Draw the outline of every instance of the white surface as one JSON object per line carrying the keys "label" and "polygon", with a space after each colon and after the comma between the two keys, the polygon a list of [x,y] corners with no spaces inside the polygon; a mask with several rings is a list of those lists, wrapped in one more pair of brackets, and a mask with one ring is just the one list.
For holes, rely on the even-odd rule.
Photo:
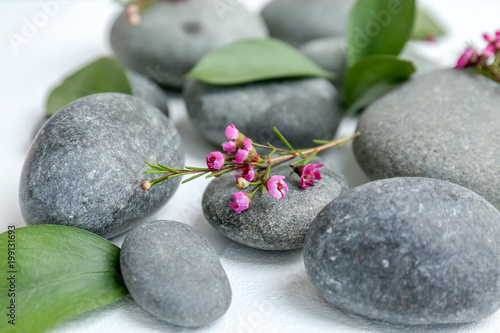
{"label": "white surface", "polygon": [[[500,333],[500,312],[478,323],[463,326],[419,327],[408,328],[369,320],[344,313],[329,306],[317,295],[308,281],[303,267],[301,251],[283,252],[265,252],[244,247],[226,239],[208,225],[201,212],[201,197],[207,181],[199,180],[181,186],[169,203],[157,214],[156,218],[178,220],[195,226],[205,234],[216,249],[227,272],[233,291],[232,305],[224,317],[210,326],[194,330],[183,329],[159,322],[141,310],[128,298],[106,307],[84,314],[56,327],[52,333],[80,332],[107,332],[176,332],[183,331],[210,332],[342,332],[350,333],[391,332]],[[8,225],[23,226],[18,200],[18,182],[23,161],[29,147],[35,127],[42,117],[46,98],[52,86],[81,65],[99,56],[111,54],[107,39],[110,25],[120,8],[110,1],[67,1],[23,44],[16,50],[8,40],[14,34],[22,35],[22,28],[43,10],[40,4],[50,1],[17,1],[0,1],[0,91],[2,111],[0,150],[1,157],[0,188],[0,210],[3,215],[0,225],[0,231],[5,231]],[[498,18],[500,6],[497,0],[456,1],[444,0],[436,2],[421,1],[435,12],[449,29],[449,36],[437,45],[416,45],[414,51],[431,58],[441,65],[453,65],[465,42],[474,41],[479,42],[481,34],[500,28]],[[189,123],[182,101],[176,96],[170,103],[171,117],[181,134],[186,146],[186,164],[191,165],[203,165],[203,159],[213,148],[205,144]],[[343,171],[353,186],[366,181],[353,158],[349,145],[341,150],[325,154],[329,164]],[[352,120],[345,120],[338,136],[352,135],[356,123]],[[252,9],[259,9],[265,0],[246,0]],[[120,245],[123,236],[112,241]]]}

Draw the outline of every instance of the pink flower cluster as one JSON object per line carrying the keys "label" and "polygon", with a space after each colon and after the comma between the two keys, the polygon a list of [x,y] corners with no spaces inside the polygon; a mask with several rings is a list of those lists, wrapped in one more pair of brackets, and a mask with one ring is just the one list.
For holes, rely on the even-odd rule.
{"label": "pink flower cluster", "polygon": [[[273,161],[269,160],[264,161],[258,154],[251,140],[241,133],[233,124],[226,128],[225,133],[227,140],[222,146],[227,155],[217,152],[212,152],[207,156],[206,161],[208,168],[212,170],[221,170],[225,165],[225,169],[237,168],[234,177],[236,181],[236,187],[240,189],[244,189],[251,185],[257,185],[252,193],[242,192],[233,193],[233,198],[234,202],[228,203],[235,212],[240,213],[249,208],[253,196],[260,186],[264,186],[269,194],[278,199],[283,199],[288,188],[284,180],[286,176],[278,175],[274,175],[268,178],[267,173],[261,175],[254,169],[253,165],[265,162],[269,164]],[[293,170],[298,174],[301,180],[301,187],[306,188],[314,185],[315,180],[323,179],[319,170],[324,164],[309,164],[298,167],[294,165]],[[262,181],[256,182],[260,177],[263,177]],[[226,164],[226,161],[231,162]]]}
{"label": "pink flower cluster", "polygon": [[481,52],[476,51],[472,48],[468,47],[460,57],[456,64],[455,68],[462,68],[472,66],[485,64],[488,60],[496,56],[496,55],[500,50],[500,31],[497,31],[493,37],[487,34],[484,34],[483,37],[488,44],[486,48]]}

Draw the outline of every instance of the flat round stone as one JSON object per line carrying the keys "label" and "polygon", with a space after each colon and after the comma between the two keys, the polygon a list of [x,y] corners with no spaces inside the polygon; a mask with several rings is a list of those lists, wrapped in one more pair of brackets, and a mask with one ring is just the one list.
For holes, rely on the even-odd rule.
{"label": "flat round stone", "polygon": [[134,301],[142,308],[159,319],[176,325],[188,327],[196,327],[209,324],[221,317],[229,307],[232,294],[230,284],[223,267],[215,251],[206,238],[196,229],[186,224],[173,221],[153,221],[144,223],[130,231],[123,242],[120,255],[120,263],[123,279]]}
{"label": "flat round stone", "polygon": [[500,127],[500,84],[482,75],[476,74],[468,70],[449,69],[426,73],[416,77],[382,97],[365,110],[359,121],[357,130],[362,134],[353,144],[356,159],[367,175],[373,179],[406,176],[437,178],[459,184],[476,192],[492,203],[496,208],[500,210],[500,138],[498,134]]}
{"label": "flat round stone", "polygon": [[141,175],[148,168],[143,161],[160,162],[172,167],[181,168],[184,164],[184,156],[180,137],[171,121],[157,109],[140,99],[126,94],[105,93],[87,96],[68,104],[50,118],[37,135],[24,162],[20,183],[20,204],[23,217],[27,225],[56,224],[81,228],[107,238],[112,237],[129,229],[163,206],[178,186],[180,180],[173,180],[144,192],[140,186],[142,181],[156,177]]}
{"label": "flat round stone", "polygon": [[304,248],[304,263],[310,280],[320,294],[335,307],[374,319],[407,324],[444,324],[473,322],[486,317],[500,308],[500,214],[491,204],[475,193],[461,186],[440,180],[425,178],[392,178],[364,184],[342,194],[323,209],[312,223],[307,236]]}
{"label": "flat round stone", "polygon": [[305,78],[292,80],[276,80],[229,86],[209,85],[193,79],[187,81],[184,91],[184,97],[190,118],[193,124],[207,140],[219,147],[227,139],[224,134],[227,126],[233,124],[243,133],[256,142],[263,143],[271,142],[275,146],[284,147],[283,143],[273,132],[275,126],[287,139],[294,148],[307,148],[313,146],[313,139],[328,140],[333,138],[338,127],[342,112],[338,102],[339,97],[336,90],[328,80],[320,78]]}
{"label": "flat round stone", "polygon": [[148,77],[166,87],[181,88],[185,82],[183,76],[190,71],[202,56],[224,45],[246,38],[266,38],[268,34],[264,21],[260,16],[250,12],[241,4],[236,1],[222,1],[190,0],[188,1],[159,1],[154,3],[141,14],[142,20],[138,26],[132,26],[127,22],[125,11],[117,18],[111,30],[110,40],[112,48],[119,61],[129,68]]}
{"label": "flat round stone", "polygon": [[239,191],[235,186],[233,173],[224,175],[212,181],[205,190],[202,201],[203,212],[208,222],[225,236],[236,242],[251,247],[267,250],[288,250],[302,248],[309,225],[320,210],[341,193],[348,188],[346,179],[341,175],[324,167],[319,169],[324,179],[315,182],[315,186],[304,189],[300,188],[300,179],[297,174],[289,175],[291,168],[285,165],[274,168],[272,174],[280,174],[286,177],[285,181],[289,189],[286,193],[285,198],[279,200],[267,193],[263,197],[260,192],[254,195],[249,209],[237,214],[228,204],[233,201],[232,194]]}

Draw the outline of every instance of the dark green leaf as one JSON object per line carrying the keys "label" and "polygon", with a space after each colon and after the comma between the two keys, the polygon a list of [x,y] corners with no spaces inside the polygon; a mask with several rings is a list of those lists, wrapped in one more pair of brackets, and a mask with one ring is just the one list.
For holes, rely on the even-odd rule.
{"label": "dark green leaf", "polygon": [[354,111],[364,107],[377,98],[391,89],[396,85],[406,80],[416,70],[411,62],[398,59],[396,56],[382,55],[371,56],[364,59],[355,64],[348,72],[345,79],[344,86],[345,100],[348,107],[348,112]]}
{"label": "dark green leaf", "polygon": [[82,97],[97,93],[110,92],[115,92],[119,93],[132,94],[132,90],[124,69],[114,58],[103,57],[91,63],[65,79],[62,84],[55,88],[49,96],[46,108],[47,113],[50,117],[61,108],[73,101]]}
{"label": "dark green leaf", "polygon": [[[76,315],[114,302],[128,294],[127,289],[117,281],[117,271],[120,249],[108,241],[89,232],[76,228],[52,225],[42,225],[15,229],[15,243],[8,232],[0,234],[0,248],[7,252],[8,244],[16,244],[9,249],[14,249],[14,265],[9,267],[7,257],[2,260],[0,276],[0,291],[5,292],[2,296],[4,310],[11,298],[15,300],[16,312],[15,326],[8,323],[5,314],[0,322],[0,332],[28,332],[33,333],[42,332]],[[7,290],[12,287],[8,278],[15,274],[15,296],[10,296],[7,300]]]}
{"label": "dark green leaf", "polygon": [[420,9],[417,9],[415,19],[414,26],[411,38],[415,40],[425,40],[429,38],[433,38],[435,37],[442,36],[445,32],[441,26],[437,24],[435,20],[424,10]]}
{"label": "dark green leaf", "polygon": [[291,46],[281,41],[269,38],[270,39],[248,39],[239,41],[222,47],[204,56],[187,75],[207,83],[217,85],[232,85],[264,80],[273,79],[307,77],[318,77],[333,78],[333,74],[322,69]]}
{"label": "dark green leaf", "polygon": [[185,166],[185,169],[189,170],[202,171],[207,170],[207,168],[201,168],[197,167]]}
{"label": "dark green leaf", "polygon": [[411,35],[415,12],[415,0],[358,0],[350,14],[347,27],[347,31],[350,67],[367,56],[383,54],[392,55],[398,55]]}
{"label": "dark green leaf", "polygon": [[163,169],[170,172],[178,172],[182,170],[180,170],[175,168],[171,168],[163,165],[159,163],[157,163],[158,166]]}

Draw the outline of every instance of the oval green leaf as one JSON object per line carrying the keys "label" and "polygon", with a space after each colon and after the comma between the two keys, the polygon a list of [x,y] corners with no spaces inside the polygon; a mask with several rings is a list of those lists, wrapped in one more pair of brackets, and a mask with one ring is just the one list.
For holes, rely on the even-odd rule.
{"label": "oval green leaf", "polygon": [[[16,314],[13,319],[4,315],[0,323],[0,332],[28,332],[33,333],[42,332],[75,315],[115,302],[128,294],[127,289],[117,280],[120,249],[108,241],[87,231],[70,227],[51,225],[40,225],[20,228],[0,234],[0,247],[7,256],[2,260],[0,278],[0,289],[2,293],[2,307],[4,312]],[[5,308],[13,304],[13,310]],[[15,325],[7,322],[14,319]]]}
{"label": "oval green leaf", "polygon": [[350,14],[347,27],[347,31],[349,54],[349,62],[351,66],[367,56],[384,54],[391,55],[398,55],[401,51],[411,35],[415,12],[415,0],[358,0]]}
{"label": "oval green leaf", "polygon": [[269,38],[267,39],[246,39],[222,47],[204,56],[187,75],[203,82],[216,85],[232,85],[272,79],[307,77],[321,77],[332,79],[335,75],[322,69],[291,46],[279,40]]}
{"label": "oval green leaf", "polygon": [[415,40],[426,40],[430,38],[438,37],[444,35],[445,32],[443,28],[432,18],[428,12],[422,9],[417,9],[416,14],[412,36],[411,38]]}
{"label": "oval green leaf", "polygon": [[55,88],[50,94],[47,102],[46,109],[47,114],[51,116],[61,108],[73,101],[82,97],[97,93],[110,92],[115,92],[119,93],[132,94],[132,89],[130,83],[123,67],[115,58],[103,57],[87,65],[65,79],[62,84]]}
{"label": "oval green leaf", "polygon": [[399,59],[395,56],[385,55],[378,55],[365,58],[355,64],[348,72],[345,79],[344,86],[345,100],[348,108],[346,112],[352,112],[361,109],[400,83],[408,79],[416,70],[414,66],[411,62]]}

